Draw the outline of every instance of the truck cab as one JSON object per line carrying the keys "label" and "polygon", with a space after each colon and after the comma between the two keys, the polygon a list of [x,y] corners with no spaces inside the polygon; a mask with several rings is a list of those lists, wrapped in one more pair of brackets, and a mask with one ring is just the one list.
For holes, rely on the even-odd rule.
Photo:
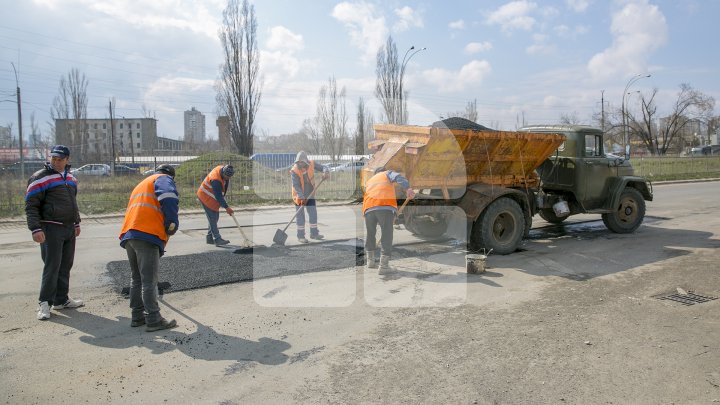
{"label": "truck cab", "polygon": [[[598,213],[602,215],[607,227],[616,232],[632,232],[639,226],[644,216],[645,202],[653,199],[651,183],[641,177],[635,176],[633,167],[627,158],[605,153],[603,132],[597,128],[575,125],[561,125],[541,126],[537,125],[522,128],[518,131],[538,133],[558,133],[565,136],[565,142],[536,169],[541,179],[536,208],[542,218],[552,223],[561,223],[570,215],[584,213]],[[557,204],[563,202],[568,205],[566,210],[558,209]]]}

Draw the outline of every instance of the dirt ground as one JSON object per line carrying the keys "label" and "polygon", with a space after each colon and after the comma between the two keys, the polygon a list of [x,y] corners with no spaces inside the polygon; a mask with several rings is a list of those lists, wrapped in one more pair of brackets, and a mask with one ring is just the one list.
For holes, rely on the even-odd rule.
{"label": "dirt ground", "polygon": [[[105,270],[106,263],[124,259],[124,251],[117,246],[118,219],[85,220],[73,275],[72,293],[88,303],[78,310],[54,311],[50,321],[36,321],[35,312],[40,266],[39,254],[26,229],[15,224],[0,224],[0,261],[4,280],[0,289],[0,398],[5,403],[143,402],[148,403],[301,403],[630,404],[708,404],[720,402],[720,298],[689,306],[656,297],[682,290],[719,298],[720,182],[658,185],[644,225],[633,235],[614,235],[596,224],[594,216],[579,216],[580,224],[563,227],[561,232],[542,233],[546,225],[540,220],[520,253],[489,257],[487,273],[466,275],[464,256],[450,250],[424,251],[423,259],[405,258],[395,261],[396,274],[387,278],[356,267],[231,284],[167,294],[162,301],[163,315],[177,319],[177,329],[150,333],[130,326],[128,302],[114,291]],[[204,244],[202,216],[189,216],[180,223],[188,230],[174,240],[171,256],[215,249]],[[328,239],[348,234],[332,219],[346,217],[342,207],[320,209]],[[271,240],[276,225],[255,232],[255,240]],[[397,243],[409,242],[410,237],[399,231]]]}

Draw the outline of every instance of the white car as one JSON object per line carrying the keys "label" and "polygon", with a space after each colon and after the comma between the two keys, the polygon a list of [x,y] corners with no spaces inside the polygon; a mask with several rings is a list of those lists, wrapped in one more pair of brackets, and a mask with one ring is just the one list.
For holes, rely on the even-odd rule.
{"label": "white car", "polygon": [[71,172],[73,175],[78,176],[82,175],[83,176],[89,175],[94,176],[110,176],[111,172],[111,167],[106,164],[86,164],[76,169],[72,169]]}
{"label": "white car", "polygon": [[334,172],[356,172],[364,168],[366,162],[364,161],[354,161],[352,162],[348,162],[332,169],[330,169]]}

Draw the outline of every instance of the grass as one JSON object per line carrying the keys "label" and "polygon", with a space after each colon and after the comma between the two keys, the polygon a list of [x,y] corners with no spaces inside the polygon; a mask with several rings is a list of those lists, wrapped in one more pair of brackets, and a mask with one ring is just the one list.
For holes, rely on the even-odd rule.
{"label": "grass", "polygon": [[[218,164],[233,164],[235,171],[226,199],[231,206],[236,207],[252,204],[292,204],[290,193],[291,186],[289,173],[285,171],[276,171],[263,166],[238,155],[217,152],[204,155],[193,160],[185,162],[177,168],[175,180],[180,196],[180,210],[202,209],[194,194],[207,173]],[[123,214],[131,191],[141,179],[137,176],[125,177],[84,177],[79,179],[78,206],[83,215],[109,214]],[[720,178],[720,156],[708,157],[655,157],[633,158],[632,162],[637,175],[648,177],[651,181],[686,180],[693,179]],[[0,218],[24,218],[24,196],[28,180],[10,176],[1,176],[0,181]],[[327,201],[353,200],[359,196],[359,178],[354,173],[333,173],[330,179],[319,189],[317,199]]]}

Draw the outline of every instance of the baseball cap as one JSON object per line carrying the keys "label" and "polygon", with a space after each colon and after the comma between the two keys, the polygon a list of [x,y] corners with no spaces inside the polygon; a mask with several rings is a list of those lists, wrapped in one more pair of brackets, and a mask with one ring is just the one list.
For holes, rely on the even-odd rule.
{"label": "baseball cap", "polygon": [[234,167],[231,165],[225,165],[221,170],[222,174],[226,176],[227,177],[232,177],[234,174]]}
{"label": "baseball cap", "polygon": [[52,157],[58,157],[62,158],[69,157],[70,155],[69,148],[63,145],[57,145],[52,148],[50,155]]}

